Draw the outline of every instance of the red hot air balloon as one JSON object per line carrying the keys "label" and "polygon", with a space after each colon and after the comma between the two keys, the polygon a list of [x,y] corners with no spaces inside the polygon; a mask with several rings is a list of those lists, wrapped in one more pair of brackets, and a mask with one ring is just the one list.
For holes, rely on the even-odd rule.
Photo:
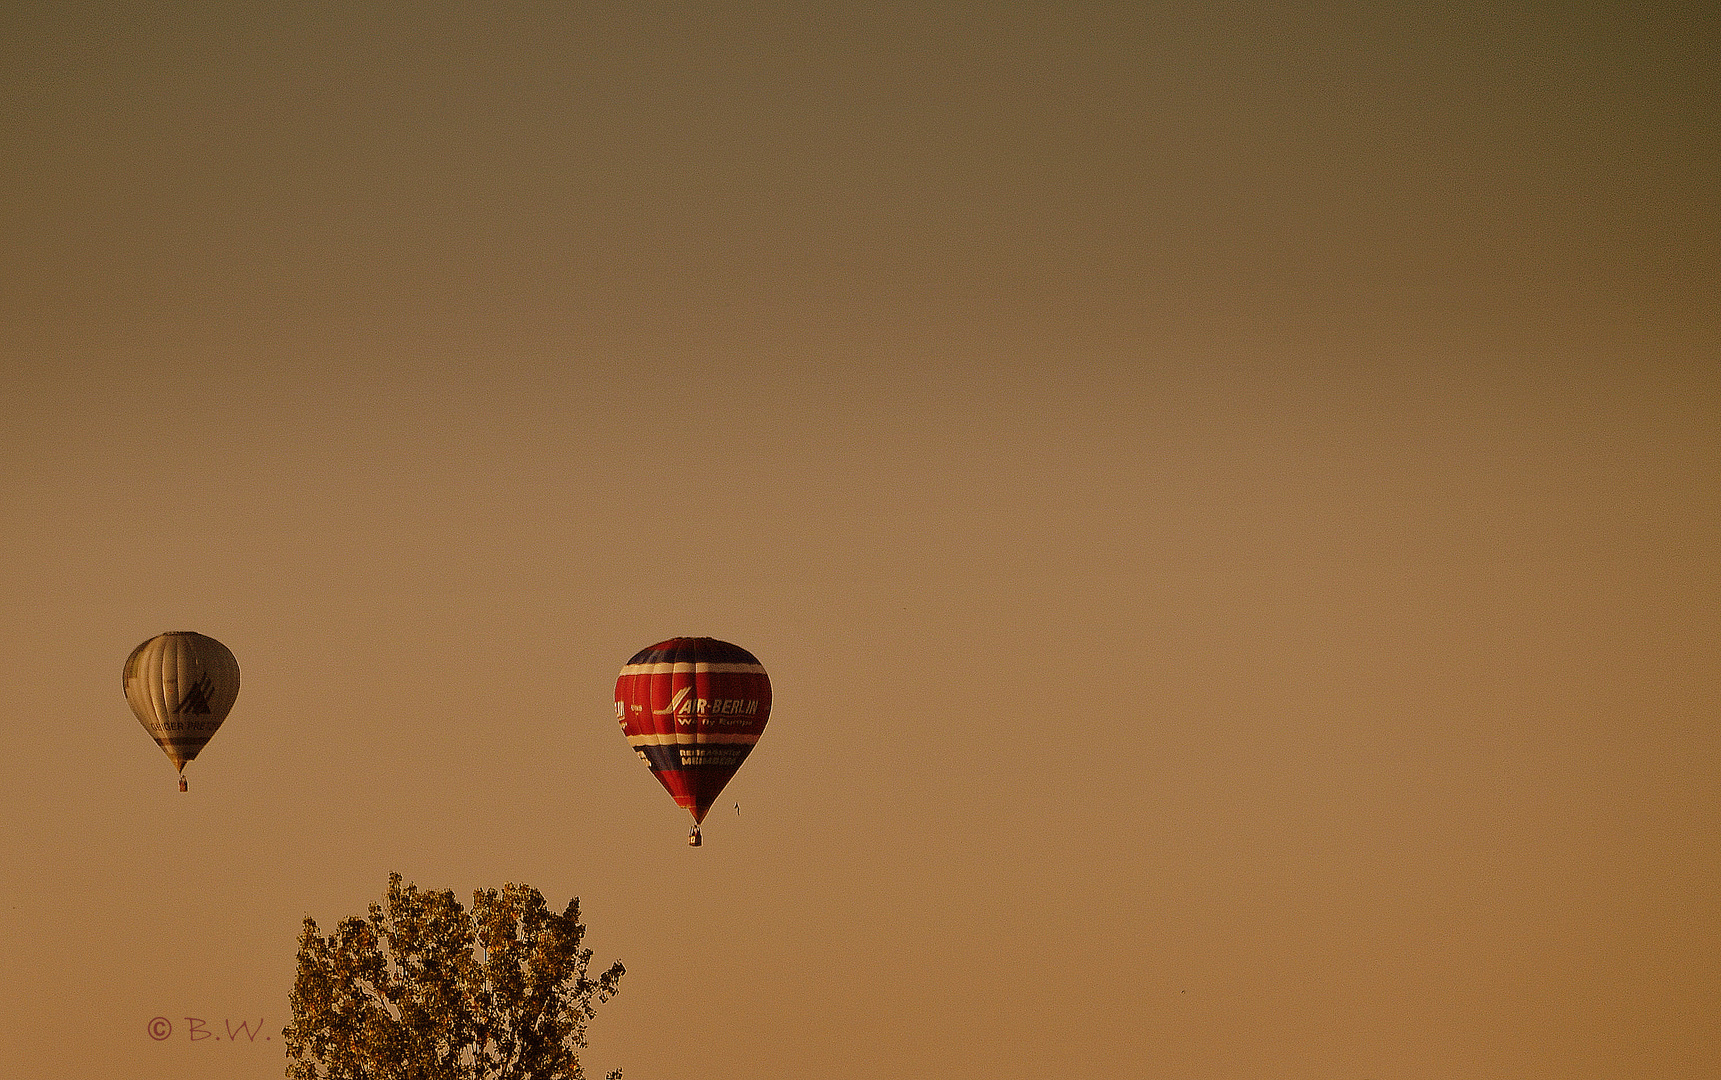
{"label": "red hot air balloon", "polygon": [[629,743],[679,805],[692,813],[695,823],[688,844],[701,845],[699,826],[723,789],[756,744],[766,724],[771,705],[771,685],[762,664],[747,650],[714,638],[681,638],[666,640],[636,653],[622,669],[615,688],[615,714]]}

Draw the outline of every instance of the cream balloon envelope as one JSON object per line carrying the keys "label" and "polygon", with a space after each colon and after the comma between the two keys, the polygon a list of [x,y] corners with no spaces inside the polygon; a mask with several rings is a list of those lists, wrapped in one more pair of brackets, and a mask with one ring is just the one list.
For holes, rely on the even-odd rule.
{"label": "cream balloon envelope", "polygon": [[[173,631],[151,638],[132,651],[125,664],[123,678],[124,693],[138,719],[182,774],[185,764],[194,759],[219,728],[237,698],[240,682],[239,666],[230,650],[218,640],[190,631]],[[180,791],[187,790],[187,783],[181,775]]]}

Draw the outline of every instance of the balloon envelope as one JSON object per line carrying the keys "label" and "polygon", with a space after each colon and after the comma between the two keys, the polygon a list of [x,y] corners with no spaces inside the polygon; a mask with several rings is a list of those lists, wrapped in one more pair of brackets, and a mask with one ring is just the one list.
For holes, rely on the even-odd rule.
{"label": "balloon envelope", "polygon": [[640,651],[622,668],[615,690],[615,714],[630,745],[677,802],[701,822],[729,780],[750,753],[766,725],[771,705],[771,685],[762,664],[744,648],[712,638],[673,638]]}
{"label": "balloon envelope", "polygon": [[181,772],[187,761],[193,760],[220,726],[237,698],[240,681],[239,668],[233,654],[219,641],[192,631],[167,632],[142,643],[127,657],[123,677],[124,693],[139,721]]}

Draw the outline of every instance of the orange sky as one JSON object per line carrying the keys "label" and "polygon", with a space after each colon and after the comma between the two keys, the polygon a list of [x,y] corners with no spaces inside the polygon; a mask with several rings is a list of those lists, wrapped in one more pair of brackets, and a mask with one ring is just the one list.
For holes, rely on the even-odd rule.
{"label": "orange sky", "polygon": [[[1377,1080],[1710,1077],[1721,1068],[1721,729],[1721,403],[1716,20],[1675,9],[1207,5],[576,5],[11,5],[0,17],[0,584],[6,664],[0,1030],[8,1077],[276,1078],[299,920],[330,925],[381,895],[389,872],[462,895],[513,879],[583,903],[597,960],[628,965],[622,994],[595,1019],[587,1071],[631,1076]],[[686,820],[616,732],[609,693],[625,659],[672,635],[717,635],[757,654],[775,686],[771,725],[691,851]],[[220,638],[243,668],[240,699],[181,793],[120,692],[120,665],[141,640],[183,628]],[[189,1021],[266,1021],[267,1041],[189,1040]]]}

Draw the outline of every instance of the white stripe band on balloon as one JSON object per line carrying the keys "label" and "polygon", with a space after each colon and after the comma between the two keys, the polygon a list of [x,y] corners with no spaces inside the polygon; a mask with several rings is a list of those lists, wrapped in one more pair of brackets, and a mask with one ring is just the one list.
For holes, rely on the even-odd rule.
{"label": "white stripe band on balloon", "polygon": [[757,744],[759,733],[708,732],[677,732],[661,734],[654,733],[626,736],[629,746],[654,745],[741,744]]}
{"label": "white stripe band on balloon", "polygon": [[619,677],[634,675],[725,673],[766,674],[762,665],[745,663],[713,663],[703,662],[689,663],[629,664],[623,667]]}

